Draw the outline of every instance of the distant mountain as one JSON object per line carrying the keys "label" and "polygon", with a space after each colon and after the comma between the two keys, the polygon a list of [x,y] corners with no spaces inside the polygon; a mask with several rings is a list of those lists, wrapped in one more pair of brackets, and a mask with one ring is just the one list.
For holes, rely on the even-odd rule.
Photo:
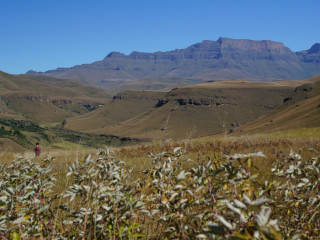
{"label": "distant mountain", "polygon": [[66,78],[97,86],[108,87],[116,87],[123,84],[128,85],[142,79],[172,79],[173,83],[177,79],[192,79],[196,81],[207,80],[239,78],[257,81],[283,79],[294,80],[303,79],[320,74],[320,43],[316,43],[308,50],[296,52],[292,51],[281,43],[268,40],[258,41],[243,39],[220,38],[216,41],[212,41],[206,40],[183,49],[178,49],[166,52],[144,53],[135,51],[128,55],[117,52],[112,52],[106,56],[103,60],[88,64],[78,65],[71,68],[60,68],[44,72],[38,72],[30,71],[26,74],[41,74],[61,78]]}

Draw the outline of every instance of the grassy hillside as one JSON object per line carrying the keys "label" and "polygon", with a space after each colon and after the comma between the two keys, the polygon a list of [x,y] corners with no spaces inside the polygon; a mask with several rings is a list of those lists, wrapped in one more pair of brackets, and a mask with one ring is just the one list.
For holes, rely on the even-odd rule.
{"label": "grassy hillside", "polygon": [[[283,103],[283,99],[290,95],[294,89],[301,82],[288,81],[264,83],[260,82],[250,82],[242,80],[230,80],[224,81],[208,82],[174,89],[163,96],[158,102],[152,101],[145,105],[141,103],[141,107],[139,111],[133,111],[140,105],[125,98],[120,98],[113,102],[109,106],[89,114],[68,120],[66,127],[70,129],[81,131],[88,131],[96,134],[100,133],[146,139],[169,139],[167,138],[180,139],[191,138],[232,131],[236,127],[249,122],[271,111]],[[148,94],[152,95],[153,91]]]}
{"label": "grassy hillside", "polygon": [[66,79],[59,79],[51,77],[46,76],[32,75],[13,75],[5,73],[0,71],[0,95],[6,95],[12,93],[17,93],[21,95],[29,95],[36,94],[42,96],[61,98],[62,97],[68,99],[86,99],[90,100],[97,99],[110,99],[111,97],[107,92],[101,89],[86,85]]}
{"label": "grassy hillside", "polygon": [[61,122],[66,118],[89,112],[100,105],[110,100],[111,96],[103,90],[68,80],[56,79],[51,77],[27,75],[13,75],[2,72],[0,72],[0,111],[1,117],[8,118],[23,119],[27,119],[41,123],[56,122]]}
{"label": "grassy hillside", "polygon": [[141,114],[150,109],[157,104],[158,100],[166,94],[164,92],[148,91],[131,91],[117,94],[112,101],[108,103],[103,107],[99,109],[78,117],[68,119],[64,128],[76,131],[81,131],[90,132],[90,131],[110,126],[116,126],[136,116]]}
{"label": "grassy hillside", "polygon": [[239,128],[235,134],[241,134],[264,133],[280,131],[291,129],[304,128],[320,127],[320,76],[319,76],[304,80],[303,84],[295,88],[291,95],[286,98],[284,103],[278,108],[273,111],[269,114],[262,116],[256,120],[245,125]]}
{"label": "grassy hillside", "polygon": [[[47,145],[57,146],[58,141],[67,147],[69,143],[78,144],[81,140],[83,145],[95,147],[107,144],[121,145],[125,142],[130,144],[159,139],[186,139],[219,134],[246,134],[279,131],[296,128],[319,127],[319,114],[320,76],[300,81],[260,82],[253,82],[242,80],[214,81],[206,82],[174,89],[169,92],[151,91],[129,91],[117,94],[110,101],[110,96],[102,90],[69,81],[42,76],[22,75],[16,76],[0,72],[0,119],[26,120],[38,124],[48,131],[50,138],[43,143]],[[41,135],[25,130],[21,130],[22,135],[26,137],[26,146],[32,145],[35,139],[43,139]],[[9,135],[3,135],[24,147],[21,138],[10,138]],[[16,131],[12,128],[7,130]]]}
{"label": "grassy hillside", "polygon": [[[80,135],[74,132],[70,133],[61,129],[65,123],[65,119],[87,113],[99,108],[111,99],[111,96],[103,90],[69,80],[59,79],[44,76],[22,75],[11,75],[0,71],[0,127],[2,127],[0,134],[2,139],[6,139],[0,147],[2,150],[8,148],[12,145],[16,149],[16,145],[21,147],[21,149],[31,149],[35,142],[40,141],[43,146],[50,147],[58,143],[63,143],[62,145],[78,144],[81,137],[83,137],[83,144],[90,146],[103,145],[103,142],[111,142],[117,145],[122,145],[121,140],[116,137],[93,137],[86,135]],[[20,123],[33,124],[38,127],[38,131],[34,131],[28,127],[22,129],[18,127]],[[48,134],[41,134],[44,130]]]}
{"label": "grassy hillside", "polygon": [[164,78],[156,79],[148,78],[144,78],[144,79],[122,84],[112,87],[108,88],[109,93],[110,92],[117,93],[125,91],[135,91],[148,90],[169,91],[174,88],[180,87],[188,85],[197,84],[203,81],[202,79],[182,78]]}

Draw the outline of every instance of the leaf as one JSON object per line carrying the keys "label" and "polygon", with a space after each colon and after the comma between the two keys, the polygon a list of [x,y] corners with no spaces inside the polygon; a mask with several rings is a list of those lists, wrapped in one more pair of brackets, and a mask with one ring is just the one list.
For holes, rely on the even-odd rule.
{"label": "leaf", "polygon": [[233,201],[237,207],[242,208],[246,208],[246,205],[240,201],[236,199],[233,200]]}
{"label": "leaf", "polygon": [[179,194],[176,192],[174,193],[173,193],[169,200],[170,202]]}
{"label": "leaf", "polygon": [[250,199],[246,194],[243,194],[243,198],[244,200],[247,204],[251,204],[252,201]]}
{"label": "leaf", "polygon": [[207,236],[203,234],[199,234],[195,236],[197,237],[195,238],[206,239],[207,239]]}
{"label": "leaf", "polygon": [[266,158],[266,157],[262,152],[258,152],[256,153],[252,153],[248,154],[248,157],[262,157]]}
{"label": "leaf", "polygon": [[233,230],[234,228],[231,224],[230,222],[229,224],[229,222],[225,220],[225,218],[219,215],[215,215],[218,220],[226,227],[230,230]]}
{"label": "leaf", "polygon": [[32,216],[28,215],[27,216],[21,217],[12,222],[12,225],[19,225],[30,218]]}
{"label": "leaf", "polygon": [[248,161],[248,168],[251,169],[252,163],[251,158],[249,158]]}
{"label": "leaf", "polygon": [[270,201],[270,199],[266,198],[260,198],[256,200],[251,202],[250,205],[260,205]]}
{"label": "leaf", "polygon": [[186,188],[182,185],[175,185],[173,188],[175,190],[182,189]]}
{"label": "leaf", "polygon": [[233,206],[231,205],[233,204],[228,203],[226,204],[229,209],[234,212],[240,215],[241,214],[241,210]]}
{"label": "leaf", "polygon": [[269,239],[276,240],[280,240],[284,239],[278,231],[273,227],[268,227],[270,228],[262,228],[262,231],[264,236],[262,236],[262,239]]}
{"label": "leaf", "polygon": [[144,209],[145,210],[141,210],[141,212],[145,214],[150,217],[151,217],[151,215],[149,211]]}
{"label": "leaf", "polygon": [[309,148],[308,151],[316,153],[319,152],[314,148]]}
{"label": "leaf", "polygon": [[177,147],[175,148],[174,148],[173,152],[174,154],[181,149],[183,148],[181,147]]}
{"label": "leaf", "polygon": [[257,216],[256,221],[258,225],[259,226],[261,227],[266,225],[269,221],[269,220],[271,213],[271,208],[269,207],[262,207],[262,208],[258,215]]}
{"label": "leaf", "polygon": [[297,234],[296,234],[289,239],[291,240],[298,240],[300,238],[301,234],[299,233]]}
{"label": "leaf", "polygon": [[177,177],[177,179],[178,181],[186,178],[186,176],[190,174],[190,172],[185,173],[184,169],[182,172],[181,171]]}
{"label": "leaf", "polygon": [[138,239],[139,236],[139,240],[141,236],[142,238],[146,237],[146,234],[142,233],[134,233],[134,235],[132,235],[136,238],[134,239]]}
{"label": "leaf", "polygon": [[252,236],[246,231],[243,233],[235,233],[235,237],[237,238],[231,238],[233,239],[242,240],[257,239],[261,239],[257,237],[258,238],[252,238]]}
{"label": "leaf", "polygon": [[6,196],[1,196],[0,199],[0,201],[5,202],[7,201],[8,197]]}
{"label": "leaf", "polygon": [[12,239],[13,240],[20,240],[20,234],[16,232],[13,232]]}
{"label": "leaf", "polygon": [[257,153],[241,154],[235,154],[231,156],[230,157],[231,160],[234,159],[251,158],[249,157],[262,157],[266,158],[266,156],[261,152],[257,152]]}
{"label": "leaf", "polygon": [[240,217],[241,222],[246,223],[247,221],[247,220],[243,214],[242,214],[241,210],[233,206],[231,205],[233,204],[228,203],[226,204],[229,209],[234,212],[238,214]]}
{"label": "leaf", "polygon": [[166,202],[167,204],[169,200],[168,199],[165,195],[163,195],[161,201],[161,202],[166,204]]}

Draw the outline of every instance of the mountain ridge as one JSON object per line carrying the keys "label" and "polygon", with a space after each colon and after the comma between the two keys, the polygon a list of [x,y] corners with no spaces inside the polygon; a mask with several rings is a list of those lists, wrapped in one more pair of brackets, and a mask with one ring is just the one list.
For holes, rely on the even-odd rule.
{"label": "mountain ridge", "polygon": [[282,43],[269,40],[264,40],[258,41],[246,39],[234,39],[221,37],[217,41],[205,40],[182,49],[177,49],[172,51],[148,53],[133,51],[128,55],[118,52],[110,52],[104,59],[88,64],[77,65],[70,68],[59,68],[43,72],[38,72],[30,71],[26,74],[40,74],[61,78],[67,78],[88,84],[104,87],[108,88],[137,81],[146,78],[160,79],[171,78],[189,78],[205,80],[225,80],[233,78],[240,78],[260,81],[286,79],[289,80],[296,80],[303,79],[320,74],[320,44],[316,43],[310,49],[297,52],[292,51]]}

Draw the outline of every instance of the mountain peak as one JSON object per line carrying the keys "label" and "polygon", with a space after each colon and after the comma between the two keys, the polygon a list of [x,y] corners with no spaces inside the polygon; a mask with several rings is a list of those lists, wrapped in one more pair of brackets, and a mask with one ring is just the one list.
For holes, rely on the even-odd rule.
{"label": "mountain peak", "polygon": [[289,48],[285,47],[283,43],[279,42],[275,42],[270,40],[260,40],[260,41],[244,39],[235,39],[220,37],[217,41],[221,48],[230,48],[244,50],[249,50],[260,51],[258,50],[267,51],[275,51],[281,53],[290,53],[292,52]]}
{"label": "mountain peak", "polygon": [[33,70],[28,70],[30,71],[26,72],[26,74],[37,74],[40,73]]}
{"label": "mountain peak", "polygon": [[107,55],[105,59],[108,58],[112,58],[110,57],[115,58],[121,58],[126,57],[126,55],[120,52],[112,51],[114,52],[111,52]]}
{"label": "mountain peak", "polygon": [[319,53],[320,53],[320,43],[318,43],[314,44],[308,51],[308,54]]}

